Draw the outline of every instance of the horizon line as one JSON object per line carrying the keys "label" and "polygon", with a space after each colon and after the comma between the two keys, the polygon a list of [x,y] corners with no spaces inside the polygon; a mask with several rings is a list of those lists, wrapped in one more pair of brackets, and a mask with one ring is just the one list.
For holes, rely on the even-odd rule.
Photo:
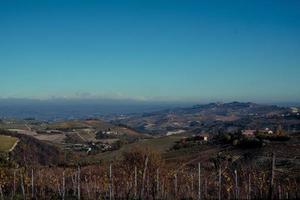
{"label": "horizon line", "polygon": [[46,98],[14,97],[0,97],[0,102],[3,101],[37,101],[41,102],[60,101],[66,101],[64,102],[73,101],[99,101],[103,103],[104,101],[108,101],[119,102],[121,101],[129,103],[129,102],[134,103],[151,103],[174,104],[194,104],[192,105],[202,104],[219,103],[223,104],[236,102],[241,103],[267,104],[272,104],[276,105],[285,104],[298,104],[300,107],[300,101],[296,100],[282,101],[262,100],[264,101],[242,100],[237,99],[235,100],[214,100],[186,99],[174,99],[150,98],[146,99],[146,98],[142,99],[138,98],[124,98],[102,97],[89,97],[85,98],[81,97],[58,97]]}

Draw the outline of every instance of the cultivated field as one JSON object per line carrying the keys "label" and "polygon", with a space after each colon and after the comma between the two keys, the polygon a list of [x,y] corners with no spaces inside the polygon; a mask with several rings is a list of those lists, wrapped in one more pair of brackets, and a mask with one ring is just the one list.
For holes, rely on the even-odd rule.
{"label": "cultivated field", "polygon": [[18,140],[17,138],[9,136],[0,135],[0,152],[6,152],[10,150]]}

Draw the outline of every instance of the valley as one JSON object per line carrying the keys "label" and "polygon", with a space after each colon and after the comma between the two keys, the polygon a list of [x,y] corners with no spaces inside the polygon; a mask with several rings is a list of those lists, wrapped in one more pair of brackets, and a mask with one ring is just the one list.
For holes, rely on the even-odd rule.
{"label": "valley", "polygon": [[[238,170],[241,190],[240,197],[251,195],[257,198],[268,198],[269,173],[276,168],[276,185],[293,197],[297,196],[298,189],[292,187],[288,188],[286,184],[298,184],[300,179],[300,121],[298,109],[293,108],[233,102],[226,104],[212,104],[183,108],[179,108],[149,113],[121,115],[109,115],[92,118],[71,120],[49,121],[38,120],[33,118],[21,119],[2,119],[0,124],[1,130],[0,136],[1,148],[1,166],[5,173],[12,174],[11,167],[17,170],[25,170],[22,176],[30,176],[30,169],[42,171],[52,176],[54,181],[61,180],[60,175],[49,169],[52,168],[61,173],[70,173],[63,179],[70,181],[66,193],[71,199],[77,195],[79,191],[71,192],[72,185],[80,184],[72,179],[82,173],[81,179],[90,181],[81,187],[81,192],[87,195],[99,195],[105,198],[109,184],[113,184],[118,195],[122,197],[128,192],[131,197],[138,195],[145,195],[150,199],[151,191],[159,195],[168,195],[164,198],[195,197],[197,188],[191,187],[187,183],[196,184],[196,179],[189,179],[197,176],[197,166],[201,164],[201,178],[203,178],[204,196],[212,198],[216,198],[218,182],[211,177],[217,177],[219,168],[223,170],[220,177],[227,183],[221,187],[221,195],[228,199],[231,195],[237,195],[232,187],[225,187],[234,183],[233,170]],[[137,182],[142,183],[145,177],[150,180],[147,184],[148,192],[143,191],[142,186],[131,186],[126,189],[117,188],[119,182],[132,184],[133,168],[138,168]],[[156,174],[158,169],[165,172],[159,176],[166,184],[159,190],[150,189],[150,184],[157,184],[157,179],[151,179],[151,173]],[[253,184],[251,193],[241,188],[247,186],[248,173],[251,174]],[[179,185],[175,193],[171,186],[175,176]],[[99,176],[100,170],[103,175],[99,177],[101,183],[93,182],[93,176]],[[92,186],[100,187],[100,193],[90,191]],[[107,179],[111,166],[114,174],[113,179]],[[272,197],[281,195],[277,187]],[[41,181],[42,175],[35,174],[36,178]],[[55,193],[56,188],[46,186]],[[185,187],[189,187],[187,194],[183,192]],[[276,162],[272,168],[272,157]],[[133,187],[140,193],[134,194]],[[40,184],[37,189],[44,190]],[[8,150],[13,147],[12,152]]]}

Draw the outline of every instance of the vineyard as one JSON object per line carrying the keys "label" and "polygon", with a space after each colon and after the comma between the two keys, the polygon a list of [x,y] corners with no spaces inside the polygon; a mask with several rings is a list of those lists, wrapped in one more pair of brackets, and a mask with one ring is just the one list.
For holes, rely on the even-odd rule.
{"label": "vineyard", "polygon": [[295,199],[299,198],[299,180],[296,176],[292,176],[276,169],[276,159],[275,155],[271,156],[268,162],[262,163],[258,166],[248,165],[235,165],[234,163],[226,161],[215,161],[215,165],[209,165],[206,163],[199,163],[194,166],[181,166],[173,167],[166,164],[159,153],[153,150],[146,148],[136,148],[123,153],[123,159],[110,163],[96,165],[82,166],[72,166],[56,167],[34,166],[19,167],[13,166],[0,168],[0,191],[1,199],[268,199]]}

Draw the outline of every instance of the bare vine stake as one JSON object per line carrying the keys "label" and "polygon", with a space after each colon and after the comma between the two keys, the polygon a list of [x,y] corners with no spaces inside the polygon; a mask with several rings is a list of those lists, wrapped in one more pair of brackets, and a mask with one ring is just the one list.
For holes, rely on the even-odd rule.
{"label": "bare vine stake", "polygon": [[271,175],[270,180],[271,178],[270,182],[269,195],[269,199],[272,199],[273,197],[274,184],[275,168],[275,155],[273,152],[272,159],[272,164],[271,171]]}
{"label": "bare vine stake", "polygon": [[192,173],[191,175],[191,194],[192,200],[194,197],[194,177]]}
{"label": "bare vine stake", "polygon": [[1,200],[4,200],[3,189],[2,191],[2,186],[0,184],[0,196]]}
{"label": "bare vine stake", "polygon": [[222,176],[221,172],[222,174],[221,170],[221,166],[219,169],[219,182],[218,187],[219,185],[218,194],[218,199],[221,200],[221,185],[222,181],[221,174]]}
{"label": "bare vine stake", "polygon": [[14,175],[13,180],[14,178],[13,183],[13,193],[12,197],[14,198],[16,190],[16,169],[14,169],[14,172],[13,177]]}
{"label": "bare vine stake", "polygon": [[134,197],[136,200],[137,196],[137,168],[135,165],[134,176]]}
{"label": "bare vine stake", "polygon": [[143,200],[144,192],[145,182],[147,169],[148,161],[148,155],[145,160],[145,164],[143,174],[142,187],[141,194]]}
{"label": "bare vine stake", "polygon": [[96,189],[95,187],[96,193],[100,194],[98,195],[100,196],[96,198],[100,199],[101,195],[101,168],[99,165],[99,175],[97,176],[96,174],[95,178],[96,176],[95,180],[96,184]]}
{"label": "bare vine stake", "polygon": [[198,163],[198,199],[201,200],[201,165],[202,164]]}
{"label": "bare vine stake", "polygon": [[159,168],[157,168],[156,172],[156,176],[157,190],[156,188],[157,192],[157,199],[159,199],[159,192],[160,186],[159,173]]}
{"label": "bare vine stake", "polygon": [[237,174],[237,170],[234,170],[235,178],[235,199],[238,199],[238,181]]}
{"label": "bare vine stake", "polygon": [[241,188],[244,187],[244,191],[246,191],[244,193],[246,194],[241,194],[240,191],[242,191],[242,189],[239,189],[239,197],[240,196],[241,196],[246,199],[248,199],[248,183],[247,185],[246,181],[244,185],[241,184]]}
{"label": "bare vine stake", "polygon": [[125,194],[128,194],[129,197],[129,195],[130,188],[132,188],[132,182],[127,180],[126,183],[126,189]]}
{"label": "bare vine stake", "polygon": [[177,172],[174,176],[174,187],[175,195],[175,199],[177,199]]}
{"label": "bare vine stake", "polygon": [[[92,171],[90,168],[89,173],[89,178],[90,176],[89,183],[89,188],[91,183],[92,183],[92,185],[91,192],[94,193],[97,186],[97,183],[93,180]],[[96,198],[95,196],[94,198]]]}
{"label": "bare vine stake", "polygon": [[83,177],[85,178],[85,182],[87,190],[88,195],[88,199],[92,199],[90,197],[90,184],[89,184],[87,176]]}
{"label": "bare vine stake", "polygon": [[62,191],[60,183],[58,183],[57,187],[57,191],[59,196],[62,196]]}
{"label": "bare vine stake", "polygon": [[207,192],[208,185],[207,181],[208,182],[206,177],[205,182],[205,199],[209,198],[208,197]]}
{"label": "bare vine stake", "polygon": [[[42,195],[44,194],[44,190],[43,192],[44,188],[43,186],[39,191],[40,196],[43,196],[44,197],[45,200],[45,196]],[[41,173],[41,169],[39,169],[38,172],[38,179],[41,180],[42,178]]]}
{"label": "bare vine stake", "polygon": [[78,194],[77,194],[78,196],[78,200],[82,199],[81,198],[81,189],[80,176],[81,178],[80,166],[78,166],[77,181],[78,190]]}
{"label": "bare vine stake", "polygon": [[110,164],[109,171],[109,199],[112,200],[112,164]]}
{"label": "bare vine stake", "polygon": [[281,187],[282,186],[278,185],[278,198],[281,199],[282,199],[282,196]]}
{"label": "bare vine stake", "polygon": [[162,185],[162,198],[166,198],[166,193],[165,184],[165,180],[163,180]]}
{"label": "bare vine stake", "polygon": [[149,172],[147,176],[146,187],[146,198],[150,197],[149,196],[149,188],[150,190],[149,184],[150,180],[149,179],[149,174],[150,174]]}
{"label": "bare vine stake", "polygon": [[77,185],[77,172],[75,172],[74,175],[71,176],[73,187],[73,196],[76,196],[77,187],[76,189]]}
{"label": "bare vine stake", "polygon": [[20,175],[21,179],[21,186],[23,197],[24,200],[26,200],[26,196],[25,192],[24,181],[23,173],[21,171]]}
{"label": "bare vine stake", "polygon": [[250,200],[251,198],[251,176],[249,173],[248,180],[248,199]]}
{"label": "bare vine stake", "polygon": [[32,199],[34,199],[34,171],[32,167],[31,174],[31,183],[32,195]]}
{"label": "bare vine stake", "polygon": [[63,188],[62,191],[63,189],[62,194],[62,199],[64,200],[65,198],[65,169],[63,172],[63,185],[62,186]]}

